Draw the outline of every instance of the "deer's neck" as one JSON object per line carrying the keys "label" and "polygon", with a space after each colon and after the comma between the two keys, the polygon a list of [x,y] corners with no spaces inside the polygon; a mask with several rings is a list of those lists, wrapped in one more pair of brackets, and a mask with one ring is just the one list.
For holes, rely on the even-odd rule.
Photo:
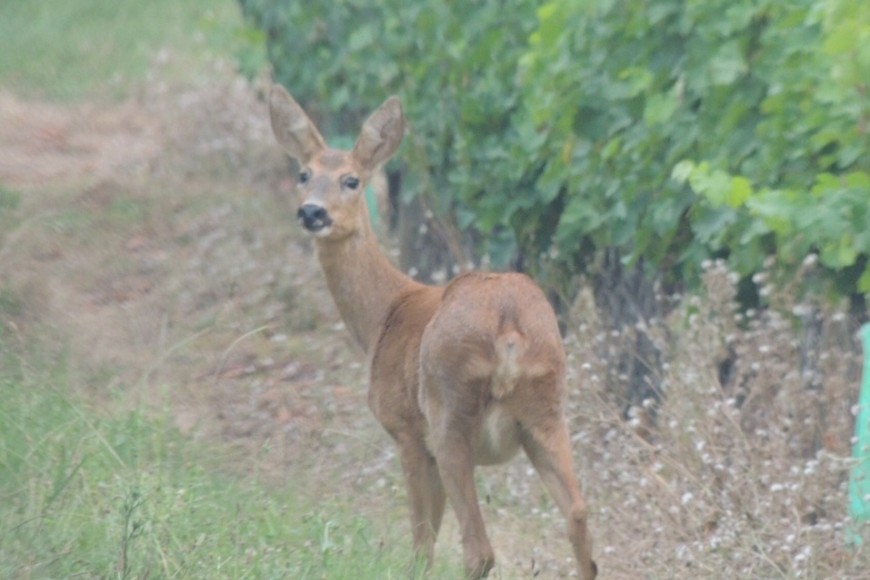
{"label": "deer's neck", "polygon": [[403,294],[422,285],[395,268],[381,251],[374,235],[368,231],[337,242],[317,240],[318,256],[331,294],[343,320],[358,343],[368,354],[379,337],[381,326],[394,302]]}

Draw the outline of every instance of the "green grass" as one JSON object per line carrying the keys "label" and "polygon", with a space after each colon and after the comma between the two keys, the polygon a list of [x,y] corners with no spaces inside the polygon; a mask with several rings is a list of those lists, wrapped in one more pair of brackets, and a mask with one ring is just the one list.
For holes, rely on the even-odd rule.
{"label": "green grass", "polygon": [[236,3],[232,0],[152,0],[148,2],[128,0],[6,0],[0,3],[0,36],[3,40],[3,49],[0,53],[0,85],[25,95],[67,100],[95,96],[124,97],[145,80],[147,72],[161,50],[165,49],[167,77],[181,79],[199,69],[215,54],[230,57],[241,56],[249,67],[262,62],[258,38],[244,26]]}
{"label": "green grass", "polygon": [[7,354],[0,365],[0,522],[0,578],[32,577],[199,578],[406,578],[408,570],[408,540],[351,512],[351,507],[329,500],[311,509],[297,496],[292,482],[277,490],[252,477],[241,479],[219,469],[215,451],[185,439],[171,425],[168,417],[154,417],[141,410],[118,412],[94,409],[73,394],[66,362],[33,366]]}

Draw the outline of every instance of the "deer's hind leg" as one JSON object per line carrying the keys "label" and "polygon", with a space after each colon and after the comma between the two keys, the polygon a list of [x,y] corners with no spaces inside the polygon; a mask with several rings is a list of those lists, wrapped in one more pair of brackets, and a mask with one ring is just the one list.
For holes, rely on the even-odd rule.
{"label": "deer's hind leg", "polygon": [[[588,531],[587,519],[587,508],[574,472],[570,437],[558,397],[558,390],[551,385],[540,385],[529,392],[537,400],[533,407],[524,404],[526,414],[516,414],[523,427],[521,442],[525,451],[566,521],[568,537],[575,556],[580,576],[584,580],[593,580],[597,574],[597,566],[592,558],[592,541]],[[538,409],[538,413],[527,413],[530,408]],[[548,396],[554,400],[548,401]]]}

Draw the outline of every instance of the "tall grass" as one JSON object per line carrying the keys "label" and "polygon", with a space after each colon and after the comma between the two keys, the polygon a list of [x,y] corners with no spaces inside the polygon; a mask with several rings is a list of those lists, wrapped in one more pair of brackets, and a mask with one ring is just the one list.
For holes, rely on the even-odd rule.
{"label": "tall grass", "polygon": [[158,577],[193,578],[373,578],[408,577],[408,541],[384,535],[371,521],[354,515],[348,506],[332,502],[310,509],[294,492],[293,481],[279,489],[270,488],[253,477],[243,481],[218,469],[215,449],[205,449],[179,435],[167,417],[154,417],[141,410],[118,412],[119,404],[98,410],[75,396],[67,362],[25,361],[6,352],[0,368],[0,518],[0,578],[96,577],[131,578]]}

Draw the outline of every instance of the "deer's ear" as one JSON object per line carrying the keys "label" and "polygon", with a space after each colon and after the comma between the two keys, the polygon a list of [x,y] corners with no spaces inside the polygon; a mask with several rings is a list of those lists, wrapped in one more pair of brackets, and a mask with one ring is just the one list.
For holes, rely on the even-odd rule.
{"label": "deer's ear", "polygon": [[270,99],[270,116],[272,129],[277,140],[284,148],[289,155],[303,164],[308,163],[314,156],[325,148],[325,141],[309,118],[298,104],[282,86],[276,84],[271,88]]}
{"label": "deer's ear", "polygon": [[401,142],[404,131],[404,118],[401,103],[397,97],[390,97],[370,116],[363,126],[352,153],[355,159],[365,168],[371,170],[386,162],[395,152]]}

